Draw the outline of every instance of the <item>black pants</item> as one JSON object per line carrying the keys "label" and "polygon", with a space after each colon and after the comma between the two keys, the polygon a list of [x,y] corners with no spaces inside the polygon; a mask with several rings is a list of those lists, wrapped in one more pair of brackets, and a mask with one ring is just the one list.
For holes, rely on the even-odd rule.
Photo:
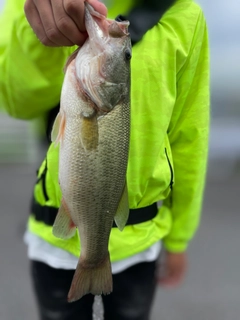
{"label": "black pants", "polygon": [[[135,265],[120,273],[113,276],[113,292],[107,296],[102,296],[104,308],[104,320],[149,320],[149,316],[156,286],[155,272],[156,268],[156,262],[148,262]],[[74,272],[71,270],[55,269],[39,262],[31,261],[31,270],[40,316],[40,320],[92,320],[92,308],[94,296],[90,294],[84,296],[78,301],[71,303],[67,303],[67,296]]]}

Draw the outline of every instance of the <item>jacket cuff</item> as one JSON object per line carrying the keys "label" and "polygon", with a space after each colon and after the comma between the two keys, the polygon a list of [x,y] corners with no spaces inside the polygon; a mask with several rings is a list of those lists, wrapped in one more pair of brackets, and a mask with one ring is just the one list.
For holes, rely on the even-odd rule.
{"label": "jacket cuff", "polygon": [[163,244],[165,249],[170,252],[174,253],[178,253],[185,252],[187,250],[188,246],[188,241],[180,240],[174,240],[167,237],[163,239]]}

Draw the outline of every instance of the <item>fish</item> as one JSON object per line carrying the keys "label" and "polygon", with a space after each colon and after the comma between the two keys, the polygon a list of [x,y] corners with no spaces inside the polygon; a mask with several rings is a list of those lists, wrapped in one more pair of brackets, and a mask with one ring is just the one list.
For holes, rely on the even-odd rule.
{"label": "fish", "polygon": [[78,229],[80,241],[80,255],[68,294],[68,302],[74,302],[89,293],[95,295],[108,294],[112,292],[112,277],[110,257],[108,249],[109,239],[114,220],[119,229],[123,230],[128,218],[129,212],[128,192],[126,180],[130,135],[130,79],[131,41],[128,29],[129,21],[120,22],[109,19],[95,11],[89,3],[85,1],[85,23],[88,37],[83,46],[77,49],[69,58],[66,65],[60,100],[60,110],[54,122],[51,134],[51,139],[55,146],[59,146],[59,168],[58,177],[62,198],[52,231],[54,236],[63,239],[68,239],[74,236]]}

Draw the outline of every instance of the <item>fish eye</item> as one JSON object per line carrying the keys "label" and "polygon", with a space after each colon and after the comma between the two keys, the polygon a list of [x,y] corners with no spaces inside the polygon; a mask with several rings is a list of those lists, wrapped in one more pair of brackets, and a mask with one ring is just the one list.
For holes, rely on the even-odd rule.
{"label": "fish eye", "polygon": [[132,55],[131,56],[131,52],[128,48],[126,51],[125,49],[125,58],[127,61],[131,59]]}

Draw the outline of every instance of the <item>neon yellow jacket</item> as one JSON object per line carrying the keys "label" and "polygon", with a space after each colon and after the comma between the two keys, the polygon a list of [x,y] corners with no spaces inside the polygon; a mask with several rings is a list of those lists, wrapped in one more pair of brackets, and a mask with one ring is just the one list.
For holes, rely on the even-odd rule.
{"label": "neon yellow jacket", "polygon": [[[115,227],[111,233],[109,246],[112,262],[121,259],[146,249],[161,238],[169,251],[176,252],[184,251],[195,232],[199,222],[204,186],[208,147],[209,109],[209,64],[208,37],[204,16],[199,6],[190,0],[178,0],[165,14],[159,23],[145,34],[144,38],[133,47],[131,99],[131,132],[129,161],[127,174],[130,208],[137,208],[149,205],[163,199],[163,204],[157,215],[153,220],[127,227],[121,232]],[[8,0],[0,19],[0,42],[0,103],[11,116],[24,119],[32,119],[43,115],[59,102],[61,87],[64,75],[62,71],[66,60],[74,48],[49,48],[42,45],[38,40],[29,26],[23,14],[23,0]],[[42,206],[59,206],[61,196],[57,179],[58,149],[50,147],[47,157],[48,171],[46,175],[48,198],[44,197],[41,183],[37,184],[34,190],[35,198]],[[79,240],[78,235],[69,240],[56,239],[51,232],[51,227],[37,220],[32,216],[29,220],[30,230],[52,244],[79,256]],[[118,13],[118,7],[113,7],[110,12],[112,16]],[[39,176],[44,171],[45,160],[39,171]]]}

